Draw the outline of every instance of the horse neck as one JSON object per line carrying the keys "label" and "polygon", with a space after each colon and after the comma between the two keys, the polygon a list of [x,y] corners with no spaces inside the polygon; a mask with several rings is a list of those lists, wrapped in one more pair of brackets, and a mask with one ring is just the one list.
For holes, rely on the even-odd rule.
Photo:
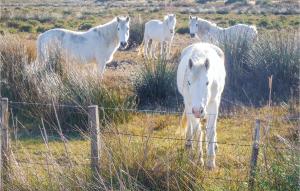
{"label": "horse neck", "polygon": [[101,26],[97,28],[98,32],[101,33],[104,38],[102,39],[104,40],[108,43],[107,44],[113,47],[117,47],[118,46],[120,42],[119,41],[117,30],[117,22],[114,18],[114,20]]}
{"label": "horse neck", "polygon": [[225,29],[216,25],[211,25],[210,29],[209,33],[210,31],[210,34],[215,34],[216,36],[220,36],[222,34]]}

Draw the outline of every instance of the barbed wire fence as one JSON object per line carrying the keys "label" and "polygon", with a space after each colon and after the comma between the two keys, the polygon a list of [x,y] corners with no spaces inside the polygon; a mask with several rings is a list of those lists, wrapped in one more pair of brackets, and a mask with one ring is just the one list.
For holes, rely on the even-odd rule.
{"label": "barbed wire fence", "polygon": [[[54,165],[70,167],[75,166],[90,166],[92,174],[92,176],[98,179],[101,173],[101,158],[103,147],[105,147],[102,140],[104,135],[111,136],[137,138],[151,140],[155,139],[159,140],[174,141],[186,141],[186,138],[171,136],[158,136],[150,134],[140,134],[117,130],[119,129],[109,129],[101,128],[102,122],[99,118],[99,112],[104,112],[108,110],[115,112],[126,112],[138,114],[146,114],[169,115],[182,116],[183,112],[163,110],[142,110],[130,108],[123,108],[103,107],[96,105],[86,106],[62,104],[26,102],[20,102],[10,101],[6,98],[1,98],[1,134],[2,132],[1,141],[1,165],[0,167],[2,176],[1,177],[1,186],[3,186],[3,181],[7,180],[8,167],[14,163],[45,166]],[[82,162],[59,163],[51,161],[44,162],[20,159],[11,156],[12,154],[10,146],[10,132],[11,130],[9,126],[9,112],[13,118],[13,113],[9,111],[9,107],[14,108],[19,108],[25,105],[54,108],[55,114],[57,108],[63,108],[79,110],[87,115],[88,119],[88,125],[89,135],[82,134],[91,142],[91,151],[90,156],[83,159],[89,162]],[[209,176],[204,176],[204,178],[213,179],[231,182],[242,182],[247,183],[250,190],[254,189],[255,178],[257,163],[259,155],[260,142],[261,120],[263,123],[263,120],[259,119],[260,115],[247,116],[256,119],[252,143],[235,143],[218,141],[214,142],[204,141],[200,141],[203,143],[214,143],[221,145],[240,147],[245,147],[252,151],[249,161],[250,167],[249,178],[244,180]],[[64,145],[66,144],[65,140],[69,138],[65,135],[60,127],[55,129],[53,132],[59,136],[52,136],[52,137],[62,141]],[[43,125],[39,128],[43,139],[47,145],[51,136],[47,134],[51,132],[50,130],[45,128],[43,120]],[[236,114],[218,114],[222,117],[240,117]],[[275,149],[280,149],[284,150],[289,149],[294,149],[296,148],[279,147]],[[65,145],[65,151],[71,155],[76,155],[76,154],[69,152],[67,147]],[[197,139],[191,139],[192,142],[199,142]],[[14,127],[17,125],[13,123],[12,126]],[[185,115],[191,115],[193,114],[187,113]],[[101,119],[101,120],[105,120],[105,116]],[[215,114],[207,114],[210,115],[217,115]]]}

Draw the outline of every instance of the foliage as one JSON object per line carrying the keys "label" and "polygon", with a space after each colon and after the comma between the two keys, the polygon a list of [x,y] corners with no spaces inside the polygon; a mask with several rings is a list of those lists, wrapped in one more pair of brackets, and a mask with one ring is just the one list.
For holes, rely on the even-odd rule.
{"label": "foliage", "polygon": [[144,31],[145,23],[140,19],[134,19],[131,21],[130,28],[130,35],[128,41],[128,49],[131,48],[141,45],[143,41],[144,35]]}
{"label": "foliage", "polygon": [[[43,104],[50,104],[50,106],[41,105],[20,105],[13,111],[21,118],[27,119],[30,122],[44,118],[48,121],[48,124],[56,124],[57,120],[51,102],[55,105],[60,104],[77,105],[79,109],[59,107],[57,109],[59,120],[63,128],[70,128],[71,124],[79,124],[87,120],[86,107],[92,104],[99,105],[105,108],[130,108],[134,107],[134,99],[130,97],[126,98],[122,97],[116,92],[107,90],[101,83],[97,75],[85,74],[75,66],[71,67],[71,64],[77,65],[69,59],[69,62],[64,61],[58,51],[53,51],[46,63],[40,63],[32,62],[33,58],[30,58],[26,48],[20,40],[9,36],[5,36],[0,38],[1,70],[1,75],[3,83],[1,89],[2,96],[7,97],[12,101],[25,102],[35,102]],[[107,122],[122,122],[127,121],[129,116],[127,112],[118,112],[107,110],[105,112],[105,118]],[[104,114],[101,111],[101,118]],[[54,48],[54,50],[59,50],[59,48]]]}
{"label": "foliage", "polygon": [[149,105],[153,106],[157,104],[160,105],[165,105],[163,106],[169,105],[177,94],[176,77],[176,69],[175,64],[162,57],[157,60],[145,60],[142,68],[137,77],[136,81],[134,85],[135,91],[140,105]]}
{"label": "foliage", "polygon": [[242,37],[246,35],[241,34],[235,39],[227,39],[221,46],[225,53],[227,77],[226,78],[226,85],[224,91],[224,98],[241,102],[245,104],[256,105],[262,105],[268,98],[269,87],[268,86],[268,77],[273,76],[273,80],[272,97],[274,102],[289,101],[291,89],[295,92],[299,92],[299,46],[297,42],[297,33],[293,31],[282,32],[260,34],[257,41],[255,43],[247,41],[248,40]]}

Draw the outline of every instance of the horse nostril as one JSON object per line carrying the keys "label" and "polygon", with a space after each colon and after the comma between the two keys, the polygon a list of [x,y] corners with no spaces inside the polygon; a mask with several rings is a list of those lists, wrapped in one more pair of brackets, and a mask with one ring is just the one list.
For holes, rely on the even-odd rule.
{"label": "horse nostril", "polygon": [[202,113],[203,115],[204,110],[202,107],[200,110],[201,115]]}
{"label": "horse nostril", "polygon": [[120,43],[122,47],[124,47],[128,44],[126,42],[122,42]]}

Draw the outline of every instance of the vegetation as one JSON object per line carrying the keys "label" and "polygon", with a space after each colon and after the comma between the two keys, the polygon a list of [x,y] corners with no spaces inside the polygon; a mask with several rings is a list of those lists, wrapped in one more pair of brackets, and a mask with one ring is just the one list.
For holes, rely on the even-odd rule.
{"label": "vegetation", "polygon": [[260,105],[267,102],[269,94],[269,86],[268,77],[273,75],[272,94],[273,101],[277,102],[289,100],[291,91],[298,92],[299,80],[299,53],[300,49],[296,39],[298,38],[295,31],[282,31],[275,34],[268,33],[260,34],[256,43],[250,42],[243,38],[243,33],[236,39],[227,39],[222,46],[225,53],[227,74],[225,91],[224,95],[226,99],[235,100],[250,105]]}
{"label": "vegetation", "polygon": [[[23,7],[4,4],[0,16],[0,44],[1,96],[9,98],[9,123],[12,133],[10,169],[2,172],[8,178],[4,180],[5,190],[246,190],[248,186],[249,165],[254,119],[261,119],[261,134],[255,190],[299,190],[299,99],[299,64],[300,56],[298,27],[300,26],[299,15],[295,14],[295,8],[283,3],[275,4],[268,0],[257,0],[258,6],[251,7],[239,3],[227,6],[219,2],[206,2],[200,5],[195,1],[172,1],[172,11],[176,12],[177,24],[172,59],[144,60],[140,54],[138,46],[142,45],[145,21],[152,19],[162,19],[170,10],[158,2],[153,0],[138,6],[130,1],[107,1],[102,5],[99,1],[92,6],[69,1],[70,7],[50,6],[46,2],[35,6],[28,4]],[[242,33],[234,39],[227,39],[219,45],[224,51],[226,59],[227,81],[222,101],[233,113],[221,111],[221,115],[218,121],[218,136],[217,169],[210,171],[198,165],[194,154],[190,155],[184,148],[184,133],[182,116],[175,113],[156,114],[133,112],[137,106],[143,109],[182,110],[182,97],[178,94],[176,84],[176,71],[179,60],[179,52],[192,41],[188,37],[188,16],[192,14],[215,22],[220,26],[225,27],[240,23],[257,25],[259,32],[258,40],[254,42],[247,41]],[[116,52],[113,63],[108,67],[102,82],[93,70],[93,65],[83,66],[71,60],[66,61],[60,54],[59,47],[55,47],[50,59],[43,63],[36,63],[35,41],[37,34],[52,28],[59,27],[76,30],[87,30],[91,27],[111,20],[113,15],[131,15],[129,50]],[[101,127],[101,168],[99,180],[91,176],[90,165],[90,137],[88,129],[88,105],[98,105]],[[274,105],[280,104],[280,106],[264,107],[269,97],[269,88],[268,79],[273,76],[271,97]]]}
{"label": "vegetation", "polygon": [[173,105],[175,100],[172,98],[176,98],[178,94],[177,90],[176,79],[176,63],[172,63],[175,61],[167,61],[167,58],[162,57],[157,60],[145,60],[142,68],[137,77],[135,84],[135,92],[137,96],[140,105],[149,105],[153,106],[158,105],[168,106],[169,105]]}
{"label": "vegetation", "polygon": [[[22,41],[9,36],[0,38],[1,72],[2,80],[6,83],[3,83],[1,89],[2,96],[8,97],[10,101],[26,102],[49,103],[58,104],[77,105],[81,107],[77,116],[73,113],[67,112],[64,108],[60,108],[59,113],[59,119],[63,127],[67,129],[70,125],[82,121],[86,121],[86,107],[92,104],[96,104],[108,108],[130,108],[134,106],[133,98],[120,96],[117,92],[112,91],[108,91],[105,87],[101,86],[100,80],[96,74],[92,75],[88,73],[85,74],[76,67],[71,67],[72,64],[77,64],[71,62],[67,64],[60,56],[59,51],[55,52],[51,58],[45,63],[34,63],[34,58],[30,57],[25,46],[23,45]],[[19,117],[23,117],[30,121],[37,119],[38,120],[42,117],[51,123],[56,123],[57,120],[52,109],[49,113],[49,107],[39,106],[34,105],[32,106],[24,106],[19,110],[17,107],[14,111]],[[105,116],[108,121],[113,122],[122,122],[128,120],[128,114],[124,112],[107,111]],[[27,117],[32,116],[32,118]]]}

